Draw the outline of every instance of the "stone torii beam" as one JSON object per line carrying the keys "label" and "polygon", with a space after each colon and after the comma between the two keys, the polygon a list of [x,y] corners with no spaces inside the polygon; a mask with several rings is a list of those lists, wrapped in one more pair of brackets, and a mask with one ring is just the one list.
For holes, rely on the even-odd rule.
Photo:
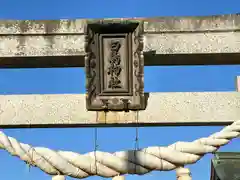
{"label": "stone torii beam", "polygon": [[[231,64],[240,64],[240,15],[224,15],[220,16],[198,17],[173,17],[147,18],[136,18],[142,20],[144,25],[144,55],[145,65],[208,65]],[[13,20],[5,21],[0,21],[0,58],[1,56],[0,67],[3,68],[58,67],[84,67],[84,27],[87,20],[78,19],[76,20],[31,21],[28,20],[24,21]]]}
{"label": "stone torii beam", "polygon": [[[146,66],[161,65],[205,65],[240,64],[240,15],[224,15],[222,16],[198,17],[180,17],[140,18],[137,19],[143,21],[144,29],[143,37],[144,45],[144,62]],[[84,67],[84,28],[87,20],[75,20],[35,21],[19,21],[13,20],[0,22],[0,68],[33,68],[56,67]],[[85,111],[85,95],[76,95],[66,94],[63,95],[0,95],[0,127],[6,128],[21,127],[64,127],[68,126],[75,127],[98,126],[132,126],[136,125],[136,112],[110,112],[106,113],[102,112],[91,112]],[[185,93],[180,92],[176,93],[150,93],[147,109],[139,114],[139,125],[227,125],[239,119],[240,114],[240,94],[236,92],[189,92]]]}
{"label": "stone torii beam", "polygon": [[[40,127],[75,127],[98,126],[177,125],[231,125],[226,127],[221,131],[210,136],[191,142],[181,142],[168,146],[168,150],[162,152],[158,158],[169,165],[157,169],[168,170],[176,168],[178,179],[191,179],[189,169],[184,169],[182,165],[194,163],[205,154],[215,152],[219,147],[228,143],[231,139],[239,136],[240,98],[239,92],[178,92],[176,93],[150,93],[146,110],[138,112],[90,112],[86,110],[85,95],[74,95],[70,94],[60,95],[0,95],[0,128]],[[240,64],[240,15],[224,15],[222,16],[200,17],[134,18],[130,19],[143,22],[144,65],[148,66],[161,65],[225,65]],[[84,48],[85,39],[84,30],[87,20],[28,21],[0,21],[0,68],[36,68],[59,67],[85,67],[84,58],[86,54]],[[72,157],[73,153],[62,152],[62,159],[52,150],[45,148],[33,148],[26,144],[20,143],[16,140],[0,132],[1,137],[0,148],[4,149],[13,155],[18,156],[24,161],[31,162],[33,157],[27,156],[27,149],[36,150],[38,156],[44,157],[45,162],[36,160],[36,165],[46,172],[53,175],[53,180],[62,180],[66,178],[58,174],[81,178],[91,175],[81,170],[82,166],[78,163],[92,163],[91,158],[84,162],[80,159],[82,155],[78,155],[78,162]],[[137,173],[132,171],[124,165],[118,167],[120,160],[124,162],[126,157],[118,153],[120,159],[115,158],[116,162],[99,160],[118,170],[106,172],[105,176],[112,177],[119,173]],[[141,165],[151,169],[148,163],[152,164],[152,160],[144,158],[144,162],[139,160]],[[180,158],[168,158],[172,152],[185,154]],[[150,153],[154,153],[154,148],[143,152],[150,159]],[[240,89],[239,77],[237,77],[237,91]],[[124,178],[119,175],[114,178]],[[176,166],[181,160],[180,167]],[[138,160],[134,158],[131,163]],[[100,158],[104,156],[99,156],[93,158]],[[77,172],[75,166],[79,166]]]}
{"label": "stone torii beam", "polygon": [[[76,94],[26,95],[0,95],[0,128],[6,128],[53,127],[88,127],[121,126],[156,126],[197,125],[228,125],[235,121],[239,120],[240,114],[240,92],[187,92],[183,93],[179,93],[150,93],[147,109],[139,112],[139,116],[136,112],[101,112],[87,111],[85,104],[85,95],[81,94]],[[138,120],[135,119],[138,115]]]}

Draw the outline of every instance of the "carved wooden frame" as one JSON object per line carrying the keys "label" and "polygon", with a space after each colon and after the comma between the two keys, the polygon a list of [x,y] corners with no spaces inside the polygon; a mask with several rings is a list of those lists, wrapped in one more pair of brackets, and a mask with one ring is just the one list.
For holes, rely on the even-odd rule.
{"label": "carved wooden frame", "polygon": [[[86,88],[87,93],[86,100],[86,104],[87,110],[94,111],[109,111],[107,110],[116,111],[143,110],[146,108],[146,104],[144,94],[144,84],[143,80],[144,70],[143,45],[143,24],[141,21],[131,20],[102,20],[98,21],[88,21],[85,27],[85,52]],[[110,48],[106,46],[107,44],[111,47]]]}

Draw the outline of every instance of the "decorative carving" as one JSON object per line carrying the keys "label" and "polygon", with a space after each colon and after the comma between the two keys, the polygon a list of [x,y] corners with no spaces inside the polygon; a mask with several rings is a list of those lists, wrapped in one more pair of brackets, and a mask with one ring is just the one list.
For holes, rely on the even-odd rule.
{"label": "decorative carving", "polygon": [[143,28],[143,24],[138,21],[126,21],[107,20],[103,21],[88,22],[85,29],[85,52],[86,50],[85,63],[86,74],[87,106],[87,110],[115,110],[119,111],[138,110],[142,110],[146,108],[143,87],[143,70],[144,66],[143,53],[143,42],[142,38]]}

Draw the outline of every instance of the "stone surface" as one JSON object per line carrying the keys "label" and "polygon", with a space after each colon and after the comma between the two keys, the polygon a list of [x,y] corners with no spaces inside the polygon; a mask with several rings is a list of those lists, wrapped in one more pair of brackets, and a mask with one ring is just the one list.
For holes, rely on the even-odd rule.
{"label": "stone surface", "polygon": [[[240,53],[240,32],[219,32],[201,33],[203,32],[195,33],[180,33],[148,34],[144,34],[144,52],[153,52],[156,54],[183,54],[190,53],[188,54],[201,53]],[[55,35],[45,36],[41,35],[33,36],[0,36],[0,57],[35,56],[57,56],[61,55],[82,56],[84,55],[84,35]]]}
{"label": "stone surface", "polygon": [[199,32],[195,33],[174,33],[152,34],[145,34],[144,41],[145,52],[151,51],[155,51],[156,54],[190,54],[213,53],[235,53],[240,52],[240,32]]}
{"label": "stone surface", "polygon": [[207,16],[199,16],[177,17],[164,17],[147,19],[144,26],[145,32],[152,33],[165,32],[169,32],[171,33],[176,32],[204,32],[216,31],[214,32],[221,31],[234,31],[239,30],[240,26],[240,15],[238,14],[231,14],[227,15]]}
{"label": "stone surface", "polygon": [[73,20],[63,19],[61,20],[10,20],[1,20],[0,23],[0,34],[3,35],[40,35],[53,34],[57,35],[58,34],[83,34],[84,32],[85,19],[79,19]]}
{"label": "stone surface", "polygon": [[[198,64],[240,64],[239,56],[235,57],[237,53],[240,54],[240,15],[225,15],[223,16],[191,17],[169,17],[147,18],[137,18],[144,21],[144,51],[147,56],[145,56],[145,64],[150,65],[156,65],[167,64],[169,61],[169,56],[157,56],[160,55],[176,55],[170,59],[173,64],[197,64],[194,61],[195,57],[187,58],[187,63],[179,56],[183,54],[212,54],[206,58],[198,59]],[[15,21],[17,20],[0,21],[0,56],[2,60],[0,63],[0,67],[6,67],[6,64],[14,64],[18,59],[3,59],[7,57],[33,57],[40,56],[44,57],[49,56],[77,56],[78,60],[83,62],[84,50],[84,27],[86,20],[76,19],[78,20],[64,20],[42,21]],[[38,63],[38,67],[44,67],[44,61]],[[75,62],[75,64],[67,66],[77,66],[80,64]],[[217,55],[224,53],[228,55],[222,56]],[[55,66],[61,66],[54,62]],[[26,67],[30,66],[28,61]],[[80,63],[81,67],[85,63]],[[66,63],[68,58],[64,59]],[[211,63],[213,61],[216,63]]]}
{"label": "stone surface", "polygon": [[0,36],[0,57],[29,56],[57,56],[72,55],[70,56],[79,55],[84,55],[84,36],[82,35],[66,35],[48,36],[44,36],[41,35],[37,36]]}
{"label": "stone surface", "polygon": [[4,128],[17,127],[63,127],[72,126],[76,127],[93,126],[133,126],[137,121],[141,125],[195,125],[224,125],[229,124],[234,121],[239,120],[240,114],[240,92],[188,92],[184,93],[151,93],[148,102],[147,110],[138,113],[136,112],[109,112],[105,114],[104,112],[87,112],[85,105],[85,95],[68,94],[54,95],[0,95],[0,127]]}
{"label": "stone surface", "polygon": [[[145,18],[118,18],[124,20],[129,19],[144,20],[144,29],[146,33],[172,32],[194,32],[205,31],[235,31],[240,29],[240,14],[230,14],[228,15],[209,16],[183,17],[167,17]],[[67,33],[82,34],[84,33],[84,26],[86,22],[86,19],[64,19],[60,20],[0,20],[0,34],[5,35],[17,34],[21,35],[36,34],[63,34]]]}

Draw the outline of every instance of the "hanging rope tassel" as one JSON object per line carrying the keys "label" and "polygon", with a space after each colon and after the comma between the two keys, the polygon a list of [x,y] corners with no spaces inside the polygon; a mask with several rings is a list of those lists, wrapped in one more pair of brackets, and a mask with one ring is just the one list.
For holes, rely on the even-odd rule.
{"label": "hanging rope tassel", "polygon": [[113,180],[125,180],[125,177],[123,176],[116,176],[111,179]]}
{"label": "hanging rope tassel", "polygon": [[66,176],[60,175],[55,175],[57,176],[53,176],[52,179],[53,180],[66,180],[65,177]]}
{"label": "hanging rope tassel", "polygon": [[180,167],[176,169],[176,172],[177,180],[192,180],[190,170],[188,168]]}

